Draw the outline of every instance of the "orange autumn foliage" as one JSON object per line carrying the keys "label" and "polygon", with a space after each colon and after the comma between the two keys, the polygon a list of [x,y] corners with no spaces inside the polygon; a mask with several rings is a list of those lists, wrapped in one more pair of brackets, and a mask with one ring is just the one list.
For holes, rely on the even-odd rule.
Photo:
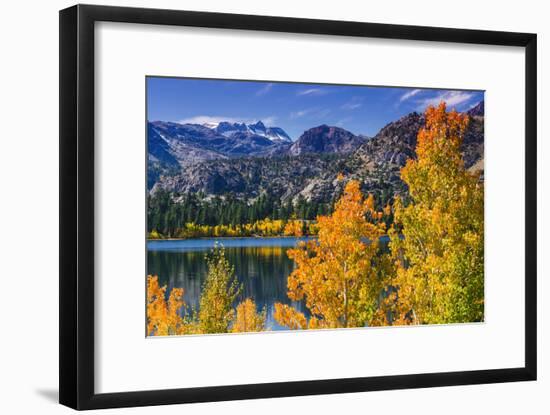
{"label": "orange autumn foliage", "polygon": [[290,329],[305,329],[309,326],[306,318],[304,314],[298,311],[292,307],[286,304],[276,303],[274,306],[274,317],[277,322],[281,325],[289,328]]}
{"label": "orange autumn foliage", "polygon": [[285,226],[284,231],[284,235],[286,236],[290,236],[299,237],[303,236],[303,221],[295,219],[290,219]]}
{"label": "orange autumn foliage", "polygon": [[257,312],[255,303],[251,298],[247,298],[236,307],[236,316],[231,330],[233,333],[246,332],[257,332],[265,330],[266,313],[267,314],[265,307],[260,313]]}
{"label": "orange autumn foliage", "polygon": [[382,286],[382,268],[389,262],[385,260],[385,255],[379,253],[379,239],[385,232],[384,222],[367,221],[366,216],[379,218],[374,208],[374,197],[371,195],[364,201],[358,181],[352,180],[346,184],[342,198],[336,203],[333,215],[318,217],[318,240],[301,243],[297,249],[289,250],[288,256],[296,262],[296,267],[288,278],[288,298],[294,301],[304,300],[311,316],[308,324],[303,314],[289,306],[280,304],[275,304],[275,318],[278,323],[292,329],[318,328],[357,327],[368,325],[375,314],[379,293]]}
{"label": "orange autumn foliage", "polygon": [[158,336],[188,334],[194,331],[194,327],[183,319],[179,313],[185,305],[183,298],[184,289],[180,288],[172,288],[167,302],[165,298],[166,290],[166,286],[160,287],[157,276],[147,275],[147,335],[154,335]]}
{"label": "orange autumn foliage", "polygon": [[401,178],[408,186],[411,201],[405,206],[399,198],[394,203],[396,229],[391,231],[391,248],[398,271],[390,284],[398,290],[387,296],[384,307],[394,316],[394,324],[428,324],[482,321],[484,305],[483,275],[484,271],[484,204],[483,187],[478,174],[471,174],[465,169],[461,149],[463,139],[469,120],[468,116],[455,111],[447,112],[445,104],[441,103],[437,108],[431,107],[426,110],[426,126],[419,131],[416,151],[417,159],[409,159],[401,171]]}

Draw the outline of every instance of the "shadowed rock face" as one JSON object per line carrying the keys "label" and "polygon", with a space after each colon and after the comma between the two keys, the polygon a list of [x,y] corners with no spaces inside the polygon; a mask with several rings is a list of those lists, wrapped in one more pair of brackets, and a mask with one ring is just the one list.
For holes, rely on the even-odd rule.
{"label": "shadowed rock face", "polygon": [[288,151],[290,155],[295,155],[311,153],[351,153],[365,141],[364,137],[357,136],[348,131],[338,127],[323,125],[306,130],[291,147]]}
{"label": "shadowed rock face", "polygon": [[337,173],[343,169],[345,160],[337,155],[328,155],[306,154],[301,156],[253,157],[208,161],[185,167],[181,174],[162,177],[155,185],[152,191],[165,190],[181,194],[201,192],[207,195],[215,195],[220,196],[231,193],[240,198],[249,199],[255,198],[265,192],[284,200],[292,199],[305,190],[304,197],[317,200],[333,196],[330,192]]}
{"label": "shadowed rock face", "polygon": [[467,113],[471,116],[484,116],[484,101],[480,101],[479,103],[470,109]]}
{"label": "shadowed rock face", "polygon": [[[370,140],[357,149],[356,156],[360,157],[366,164],[387,164],[392,166],[403,167],[409,158],[414,157],[418,132],[425,125],[425,117],[421,114],[413,112],[385,126]],[[472,115],[468,112],[471,118],[465,134],[462,148],[466,167],[469,168],[483,157],[484,135],[484,120],[482,116]],[[483,106],[483,101],[472,109],[476,114]]]}
{"label": "shadowed rock face", "polygon": [[364,144],[357,150],[356,155],[362,159],[366,164],[387,164],[395,166],[403,166],[408,158],[413,157],[416,144],[416,138],[419,130],[424,124],[424,117],[420,114],[413,112],[394,122],[388,124],[384,127],[370,140]]}

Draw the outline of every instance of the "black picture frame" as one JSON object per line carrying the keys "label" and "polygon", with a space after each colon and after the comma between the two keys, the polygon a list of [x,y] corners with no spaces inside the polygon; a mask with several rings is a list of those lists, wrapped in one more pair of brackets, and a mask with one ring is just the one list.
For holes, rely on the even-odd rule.
{"label": "black picture frame", "polygon": [[[535,380],[537,373],[536,222],[536,201],[537,69],[537,34],[442,28],[230,14],[84,5],[77,5],[60,11],[60,274],[59,281],[60,299],[59,402],[74,409],[91,409],[245,399],[340,393]],[[100,21],[313,34],[508,46],[525,47],[525,279],[525,366],[499,369],[421,374],[223,386],[97,394],[94,390],[94,111],[94,23]]]}

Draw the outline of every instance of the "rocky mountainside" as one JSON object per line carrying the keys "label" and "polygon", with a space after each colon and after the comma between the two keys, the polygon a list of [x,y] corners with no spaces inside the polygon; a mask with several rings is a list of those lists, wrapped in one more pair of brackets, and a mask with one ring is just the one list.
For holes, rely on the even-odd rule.
{"label": "rocky mountainside", "polygon": [[[206,195],[222,195],[230,193],[241,199],[253,199],[265,192],[285,201],[289,198],[294,199],[313,182],[328,183],[323,189],[316,189],[323,194],[316,195],[323,200],[332,197],[332,192],[338,172],[345,168],[345,159],[335,154],[305,154],[298,156],[282,156],[267,158],[254,157],[226,160],[219,159],[184,167],[181,174],[163,177],[153,188],[153,193],[160,189],[183,194],[191,192],[200,192]],[[306,190],[304,197],[309,198]]]}
{"label": "rocky mountainside", "polygon": [[224,122],[214,125],[184,124],[169,122],[156,121],[148,123],[148,185],[150,189],[161,175],[172,175],[179,172],[181,168],[188,165],[209,160],[248,156],[260,156],[286,151],[292,142],[289,136],[282,129],[275,127],[266,128],[261,121],[252,125],[239,124]]}
{"label": "rocky mountainside", "polygon": [[[385,126],[370,140],[357,149],[353,156],[359,158],[368,166],[373,166],[385,165],[389,168],[398,169],[405,165],[407,159],[415,156],[416,141],[419,130],[424,126],[425,120],[422,114],[413,112]],[[470,168],[483,159],[484,135],[484,116],[474,115],[483,110],[483,101],[467,113],[471,116],[464,138],[463,145],[463,152],[466,168]]]}
{"label": "rocky mountainside", "polygon": [[[373,138],[357,136],[341,128],[322,125],[306,131],[296,142],[262,146],[256,142],[253,150],[240,151],[238,143],[249,147],[252,141],[245,131],[232,132],[228,142],[219,139],[221,132],[212,131],[220,126],[201,128],[210,130],[212,135],[205,134],[209,150],[220,156],[208,157],[208,153],[202,154],[199,162],[183,162],[176,157],[170,158],[172,146],[159,143],[149,159],[165,160],[167,166],[175,166],[174,159],[180,164],[178,174],[159,175],[152,189],[153,194],[160,189],[177,193],[200,192],[207,197],[220,196],[231,193],[240,199],[253,200],[263,193],[271,194],[285,202],[289,200],[295,201],[299,198],[321,203],[330,203],[340,195],[341,184],[336,177],[342,172],[346,177],[360,179],[364,191],[374,193],[383,201],[405,191],[405,186],[400,177],[400,169],[408,159],[415,156],[416,138],[419,130],[425,125],[424,115],[414,112],[384,126]],[[484,122],[482,102],[469,111],[470,120],[462,148],[466,167],[472,170],[483,171],[484,140]],[[150,134],[150,142],[159,141],[158,137]]]}
{"label": "rocky mountainside", "polygon": [[253,124],[222,122],[201,125],[157,121],[148,123],[148,185],[150,189],[161,176],[171,176],[183,170],[188,166],[212,160],[248,157],[269,157],[290,155],[294,156],[312,153],[350,153],[367,139],[363,136],[357,136],[341,128],[323,125],[307,130],[293,143],[287,133],[279,127],[267,127],[260,121]]}
{"label": "rocky mountainside", "polygon": [[[216,128],[212,128],[196,124],[184,124],[156,121],[149,124],[151,130],[162,138],[168,145],[174,157],[182,164],[199,160],[189,157],[187,151],[190,146],[199,150],[198,155],[204,154],[204,159],[249,156],[258,156],[264,154],[268,148],[280,146],[291,141],[290,139],[273,138],[273,131],[267,132],[264,127],[263,131],[250,129],[242,123],[243,129],[239,128],[228,129],[227,123],[220,123]],[[179,151],[179,147],[184,145],[185,151]],[[256,126],[262,125],[260,121]],[[282,137],[286,135],[283,130]],[[150,148],[150,152],[155,150]]]}
{"label": "rocky mountainside", "polygon": [[471,116],[484,116],[484,101],[481,101],[469,110],[466,112]]}
{"label": "rocky mountainside", "polygon": [[416,144],[416,138],[419,130],[424,124],[424,116],[414,112],[405,116],[394,122],[388,124],[384,127],[370,140],[358,148],[354,156],[359,157],[368,165],[378,165],[382,164],[403,166],[408,158],[413,157]]}
{"label": "rocky mountainside", "polygon": [[304,132],[292,145],[288,150],[288,154],[294,156],[302,154],[315,153],[351,153],[365,141],[364,137],[357,136],[346,130],[338,127],[323,125],[312,128]]}
{"label": "rocky mountainside", "polygon": [[[306,130],[292,145],[277,140],[278,146],[271,146],[264,152],[251,154],[241,157],[208,158],[195,163],[181,163],[181,173],[177,175],[166,175],[153,187],[153,192],[162,189],[178,193],[199,192],[208,195],[221,195],[231,192],[241,198],[249,199],[257,197],[263,192],[267,192],[285,201],[289,198],[294,199],[301,196],[308,200],[317,200],[321,202],[329,202],[334,195],[334,188],[337,184],[336,177],[338,173],[346,169],[347,156],[367,140],[341,128],[323,125]],[[208,127],[233,140],[242,137],[243,142],[251,127],[262,129],[262,125],[253,125],[221,123]],[[224,151],[225,156],[235,156],[234,152]]]}

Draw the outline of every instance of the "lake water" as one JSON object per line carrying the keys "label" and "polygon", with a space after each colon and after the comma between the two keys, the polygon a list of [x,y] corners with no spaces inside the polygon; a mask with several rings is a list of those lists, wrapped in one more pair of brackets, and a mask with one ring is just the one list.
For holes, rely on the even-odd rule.
{"label": "lake water", "polygon": [[254,299],[259,309],[267,306],[267,327],[272,330],[284,329],[273,320],[273,305],[277,302],[290,304],[307,315],[307,310],[302,303],[292,302],[287,298],[287,278],[294,268],[294,262],[288,258],[287,251],[296,246],[299,241],[308,238],[280,237],[270,238],[212,238],[181,240],[156,240],[147,242],[148,266],[148,274],[158,275],[161,286],[166,284],[169,290],[175,287],[184,289],[184,299],[187,305],[198,310],[201,290],[207,274],[205,256],[217,243],[225,248],[226,257],[235,270],[236,277],[243,286],[242,299],[249,297]]}

